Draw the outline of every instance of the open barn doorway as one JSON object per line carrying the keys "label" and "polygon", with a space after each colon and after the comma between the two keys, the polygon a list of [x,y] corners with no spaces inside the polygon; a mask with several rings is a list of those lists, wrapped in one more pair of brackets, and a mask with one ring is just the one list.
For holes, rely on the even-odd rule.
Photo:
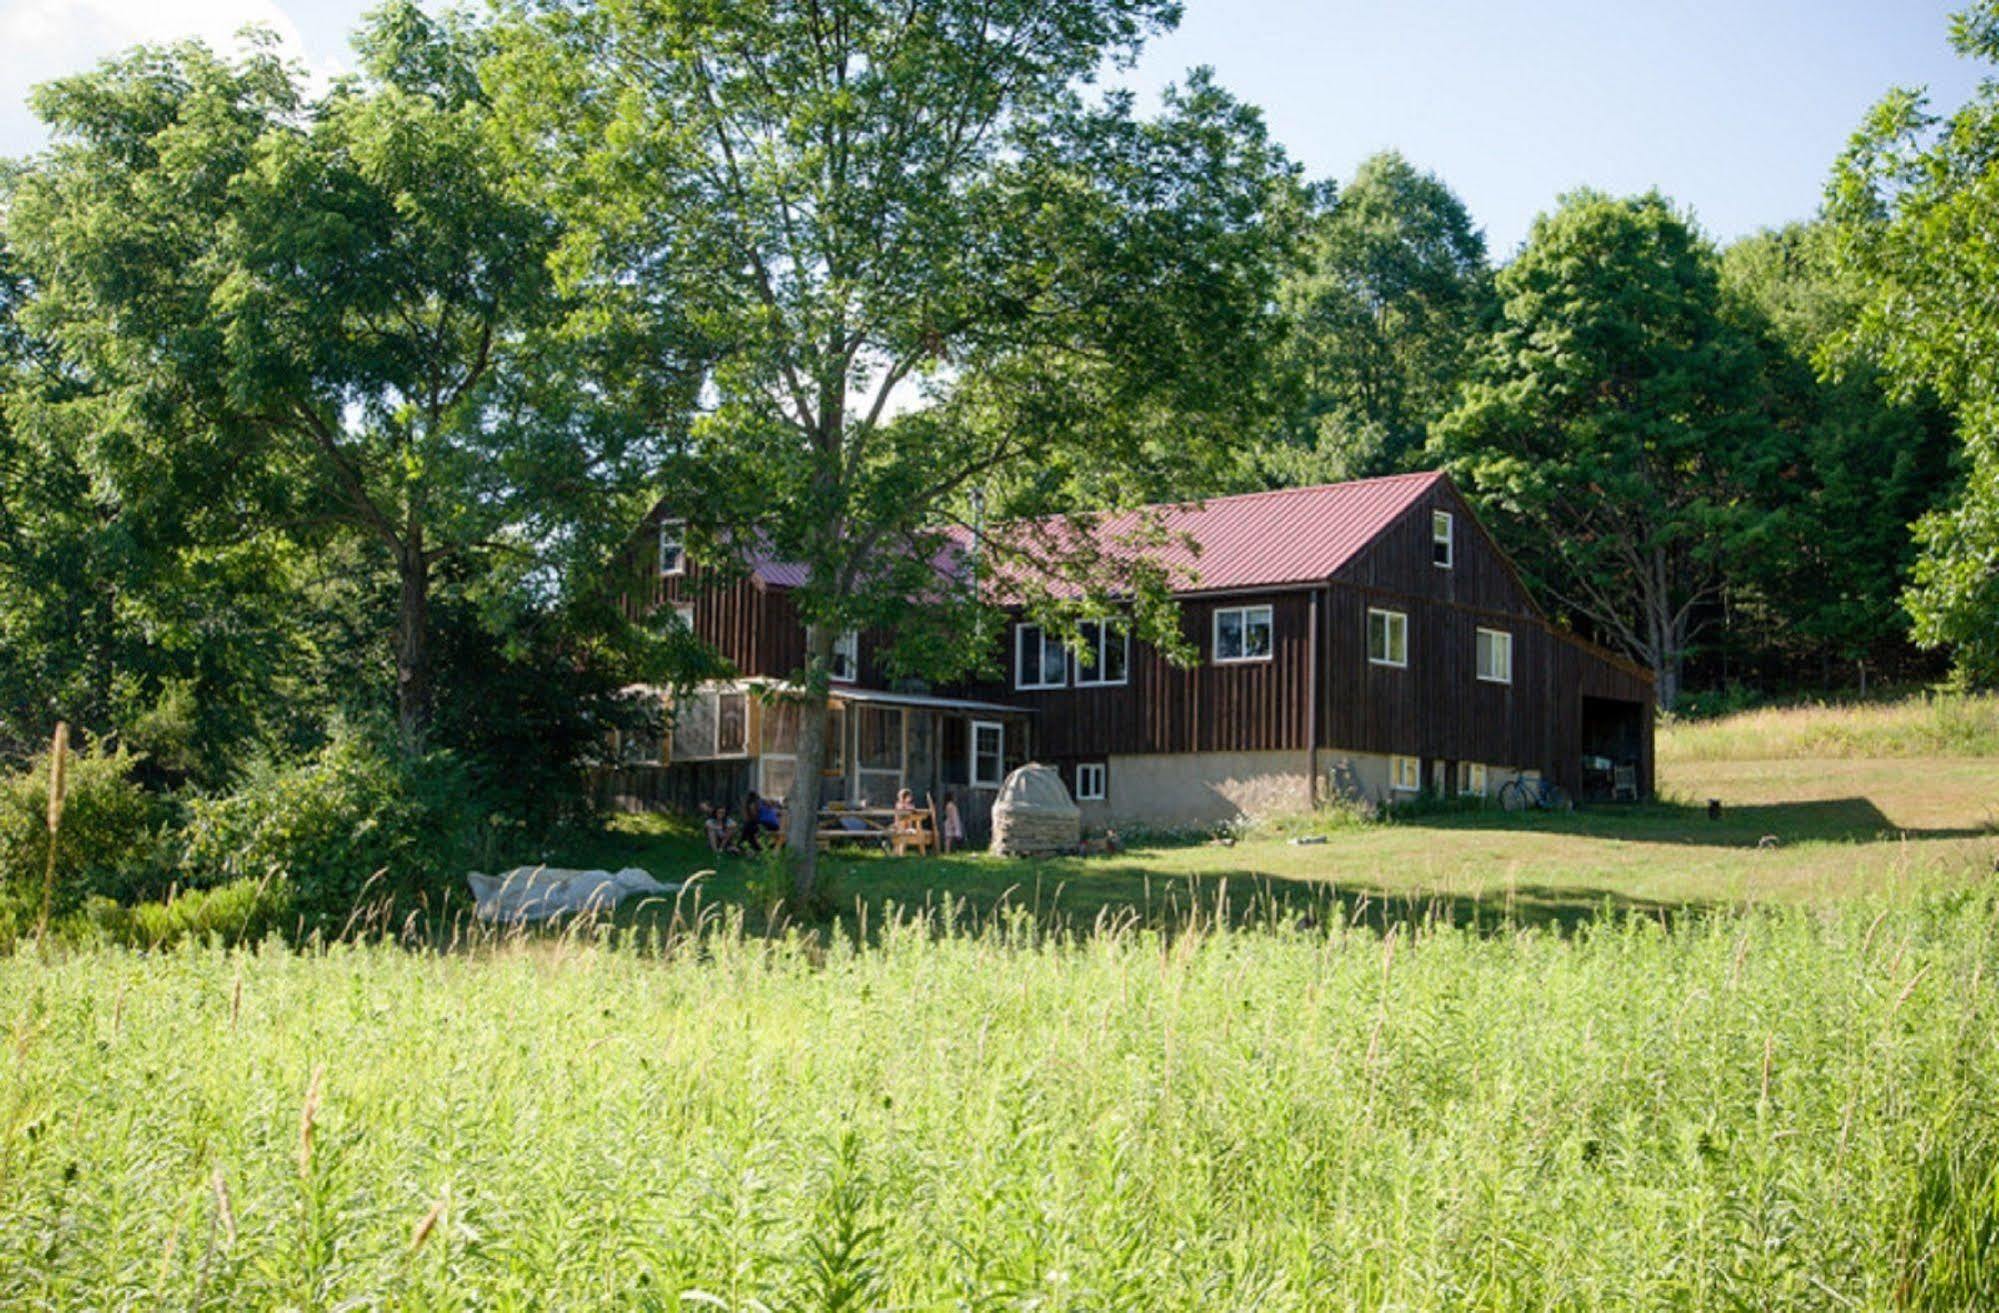
{"label": "open barn doorway", "polygon": [[1584,801],[1638,801],[1642,785],[1642,762],[1646,707],[1639,701],[1585,696],[1582,700],[1580,797]]}

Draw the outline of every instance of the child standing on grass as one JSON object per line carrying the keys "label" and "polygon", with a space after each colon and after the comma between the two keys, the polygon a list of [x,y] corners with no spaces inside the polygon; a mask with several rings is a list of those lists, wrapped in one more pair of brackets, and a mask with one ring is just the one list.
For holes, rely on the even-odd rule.
{"label": "child standing on grass", "polygon": [[944,800],[941,831],[941,846],[944,853],[951,853],[962,843],[964,836],[963,824],[957,805],[954,792],[947,791]]}

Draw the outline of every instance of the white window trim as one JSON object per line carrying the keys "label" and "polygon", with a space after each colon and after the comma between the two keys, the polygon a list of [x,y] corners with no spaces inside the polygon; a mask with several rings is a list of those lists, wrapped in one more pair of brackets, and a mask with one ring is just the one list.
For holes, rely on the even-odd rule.
{"label": "white window trim", "polygon": [[[840,634],[834,644],[834,662],[830,678],[832,682],[852,684],[857,681],[859,673],[859,630],[847,630]],[[847,669],[849,673],[843,675],[838,672],[840,668],[839,658],[843,653],[848,657]]]}
{"label": "white window trim", "polygon": [[[662,577],[673,577],[682,576],[686,573],[685,520],[663,520],[659,523],[658,536],[658,552],[659,572]],[[669,541],[673,542],[675,563],[672,568],[668,569],[666,547]]]}
{"label": "white window trim", "polygon": [[[1405,793],[1421,793],[1422,764],[1420,757],[1395,754],[1390,757],[1391,773],[1390,787],[1392,792]],[[1402,783],[1404,763],[1409,765],[1415,780],[1413,784]]]}
{"label": "white window trim", "polygon": [[[1433,562],[1438,568],[1451,569],[1454,564],[1454,516],[1449,511],[1437,510],[1432,512],[1432,532]],[[1434,548],[1438,545],[1444,546],[1444,559],[1436,561]],[[1438,531],[1441,527],[1442,533],[1440,537]]]}
{"label": "white window trim", "polygon": [[[1513,665],[1513,636],[1511,631],[1477,627],[1475,631],[1475,648],[1474,652],[1475,674],[1479,681],[1510,685],[1513,681],[1512,677]],[[1477,642],[1479,636],[1489,636],[1494,639],[1504,639],[1503,647],[1505,652],[1505,675],[1490,675],[1477,669],[1478,661]]]}
{"label": "white window trim", "polygon": [[1483,763],[1460,761],[1458,764],[1457,797],[1488,797],[1490,773]]}
{"label": "white window trim", "polygon": [[[1107,767],[1105,763],[1081,763],[1076,766],[1076,801],[1104,801],[1107,795]],[[1093,790],[1086,785],[1086,780],[1094,779]]]}
{"label": "white window trim", "polygon": [[[1248,664],[1274,660],[1275,642],[1274,608],[1268,603],[1216,608],[1212,615],[1211,634],[1211,653],[1214,664]],[[1243,655],[1227,658],[1220,654],[1220,621],[1225,614],[1240,613],[1242,633],[1247,633],[1250,615],[1262,611],[1270,637],[1269,649],[1261,655]]]}
{"label": "white window trim", "polygon": [[674,606],[674,612],[677,620],[684,628],[690,632],[694,631],[695,621],[695,606],[691,603],[681,603]]}
{"label": "white window trim", "polygon": [[[1094,622],[1098,627],[1098,640],[1094,663],[1086,667],[1080,660],[1076,665],[1074,683],[1079,687],[1114,687],[1128,684],[1130,655],[1129,632],[1125,626],[1108,621]],[[1115,679],[1101,678],[1101,673],[1106,667],[1106,655],[1109,648],[1108,638],[1114,633],[1123,648],[1122,675]]]}
{"label": "white window trim", "polygon": [[[1366,639],[1369,664],[1405,670],[1408,665],[1408,613],[1400,611],[1373,607],[1367,609],[1366,630]],[[1390,656],[1378,657],[1374,655],[1372,643],[1373,621],[1377,615],[1399,622],[1402,636],[1402,657],[1398,660]],[[1395,626],[1392,622],[1388,627],[1388,636],[1392,638],[1392,632]],[[1387,646],[1392,650],[1394,645],[1391,641]]]}
{"label": "white window trim", "polygon": [[[1054,679],[1048,679],[1047,639],[1043,625],[1023,623],[1015,627],[1015,689],[1024,691],[1062,688],[1067,685],[1068,652],[1058,646],[1060,654]],[[1024,663],[1022,659],[1025,634],[1033,632],[1042,650],[1042,682],[1030,683],[1023,681]]]}
{"label": "white window trim", "polygon": [[[967,744],[969,757],[968,766],[968,778],[972,788],[998,788],[1003,783],[1005,774],[1005,728],[1002,722],[974,720],[970,722]],[[981,778],[979,774],[979,737],[981,729],[991,729],[1000,737],[996,754],[998,775],[989,780]]]}

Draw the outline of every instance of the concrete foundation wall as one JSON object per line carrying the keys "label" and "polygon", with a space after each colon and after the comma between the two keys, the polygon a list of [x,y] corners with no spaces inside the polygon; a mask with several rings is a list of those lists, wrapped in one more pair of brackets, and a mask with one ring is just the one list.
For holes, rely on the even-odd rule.
{"label": "concrete foundation wall", "polygon": [[[1122,826],[1169,828],[1194,827],[1310,809],[1310,755],[1302,750],[1265,752],[1116,755],[1107,758],[1107,800],[1078,802],[1085,830]],[[1386,803],[1410,797],[1393,791],[1390,755],[1320,750],[1320,798]],[[1494,798],[1505,780],[1538,772],[1487,764],[1487,797]],[[1423,761],[1425,786],[1436,787],[1436,762]],[[1443,783],[1446,790],[1455,788],[1455,777]]]}

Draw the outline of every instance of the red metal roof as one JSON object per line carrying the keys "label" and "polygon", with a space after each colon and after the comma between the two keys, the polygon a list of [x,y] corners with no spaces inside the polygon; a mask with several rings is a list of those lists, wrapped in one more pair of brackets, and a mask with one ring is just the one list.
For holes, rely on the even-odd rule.
{"label": "red metal roof", "polygon": [[[1434,471],[1283,490],[1212,498],[1202,502],[1162,504],[1104,516],[1095,524],[1095,537],[1107,554],[1116,556],[1142,552],[1171,573],[1179,591],[1245,589],[1321,581],[1339,569],[1445,476]],[[768,586],[795,587],[805,580],[802,566],[765,558],[755,562],[756,573]],[[1059,539],[1063,521],[1049,519],[1026,526],[994,526],[988,538],[1011,536],[1024,547],[1040,533]],[[1149,524],[1156,523],[1164,538],[1142,547],[1131,545],[1133,539],[1150,538]],[[1021,566],[1001,566],[999,574],[1017,573]]]}

